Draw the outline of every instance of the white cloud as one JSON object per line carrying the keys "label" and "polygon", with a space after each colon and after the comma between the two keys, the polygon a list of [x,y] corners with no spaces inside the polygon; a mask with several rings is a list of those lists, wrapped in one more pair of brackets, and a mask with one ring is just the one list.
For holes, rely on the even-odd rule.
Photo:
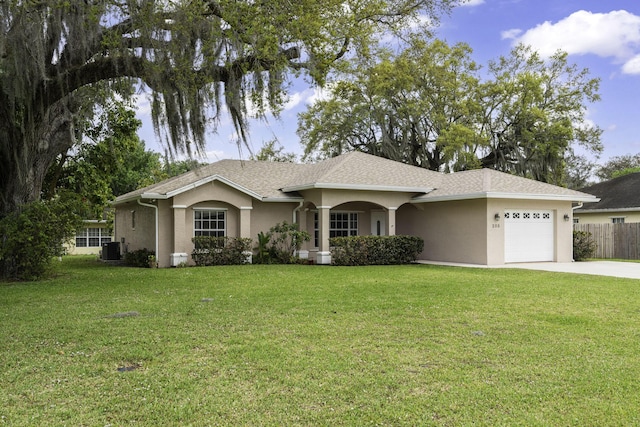
{"label": "white cloud", "polygon": [[461,0],[458,4],[458,6],[465,7],[473,7],[478,6],[485,3],[485,0]]}
{"label": "white cloud", "polygon": [[[637,58],[640,53],[640,17],[624,10],[613,11],[606,13],[593,13],[588,11],[580,10],[555,23],[547,21],[533,28],[514,38],[514,43],[523,43],[531,46],[544,56],[550,56],[560,49],[570,54],[593,54],[603,57],[609,57],[621,62],[627,62],[622,70],[629,73],[640,73],[640,62]],[[514,30],[503,31],[503,38],[511,38],[504,35],[515,35]]]}
{"label": "white cloud", "polygon": [[629,74],[639,74],[640,76],[640,54],[637,55],[630,59],[623,65],[622,69],[624,73]]}
{"label": "white cloud", "polygon": [[501,32],[501,37],[503,40],[506,39],[517,39],[517,38],[521,33],[522,35],[522,30],[520,29],[510,29]]}

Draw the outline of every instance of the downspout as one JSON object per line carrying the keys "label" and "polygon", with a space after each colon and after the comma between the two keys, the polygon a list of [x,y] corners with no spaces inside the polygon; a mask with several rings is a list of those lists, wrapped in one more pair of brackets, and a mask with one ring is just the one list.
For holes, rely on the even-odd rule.
{"label": "downspout", "polygon": [[302,207],[304,203],[304,201],[301,201],[297,207],[293,209],[293,223],[296,224],[297,222],[297,214]]}
{"label": "downspout", "polygon": [[156,261],[158,260],[159,240],[158,241],[159,233],[159,221],[158,206],[141,202],[141,198],[138,198],[137,201],[139,205],[152,208],[155,210],[155,253]]}
{"label": "downspout", "polygon": [[574,207],[572,207],[572,211],[573,211],[577,209],[579,209],[583,207],[583,202],[578,202],[578,205]]}
{"label": "downspout", "polygon": [[[293,210],[293,224],[297,224],[297,214],[303,206],[304,202],[305,201],[300,201],[298,206]],[[302,251],[298,251],[297,255],[300,256]],[[308,251],[306,251],[307,253],[306,257],[308,257]]]}

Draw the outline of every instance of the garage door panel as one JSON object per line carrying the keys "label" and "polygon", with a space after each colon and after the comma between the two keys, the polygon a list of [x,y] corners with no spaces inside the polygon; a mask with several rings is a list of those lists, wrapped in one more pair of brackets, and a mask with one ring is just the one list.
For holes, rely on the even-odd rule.
{"label": "garage door panel", "polygon": [[555,237],[554,226],[553,211],[543,210],[526,210],[509,209],[504,212],[505,263],[522,262],[531,262],[554,261],[554,241]]}

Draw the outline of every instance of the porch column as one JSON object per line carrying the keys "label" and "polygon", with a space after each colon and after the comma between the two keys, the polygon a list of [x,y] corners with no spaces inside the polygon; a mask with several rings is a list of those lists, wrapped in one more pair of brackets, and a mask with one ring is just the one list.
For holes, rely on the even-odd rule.
{"label": "porch column", "polygon": [[319,250],[316,261],[317,264],[331,264],[331,256],[329,243],[330,227],[330,206],[318,206],[319,238]]}
{"label": "porch column", "polygon": [[387,234],[388,236],[392,236],[396,235],[396,212],[398,208],[396,207],[389,207],[387,211],[388,212],[387,225]]}
{"label": "porch column", "polygon": [[[295,216],[296,216],[297,223],[300,231],[307,231],[307,211],[300,208],[297,211]],[[301,245],[300,251],[299,249],[298,256],[302,259],[308,259],[309,253],[308,247],[310,243],[306,242]]]}
{"label": "porch column", "polygon": [[[251,233],[251,223],[250,225],[251,217],[251,213],[252,207],[240,207],[239,230],[239,234],[240,238],[252,238]],[[252,257],[253,253],[249,250],[242,253],[245,255],[245,263],[252,264]]]}
{"label": "porch column", "polygon": [[187,262],[189,257],[185,243],[185,239],[188,239],[186,228],[186,205],[173,205],[173,243],[172,252],[170,255],[170,265],[174,267]]}
{"label": "porch column", "polygon": [[251,233],[251,223],[250,225],[251,217],[251,213],[252,207],[240,207],[240,215],[239,222],[240,234],[239,232],[241,238],[252,238]]}

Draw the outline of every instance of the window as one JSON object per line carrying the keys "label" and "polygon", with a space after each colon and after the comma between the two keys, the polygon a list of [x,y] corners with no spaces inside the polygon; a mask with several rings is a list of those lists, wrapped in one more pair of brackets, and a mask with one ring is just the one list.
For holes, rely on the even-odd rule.
{"label": "window", "polygon": [[624,224],[625,222],[625,217],[612,217],[611,220],[612,223],[615,224]]}
{"label": "window", "polygon": [[136,225],[136,212],[137,211],[133,210],[131,212],[131,228],[134,229],[135,229]]}
{"label": "window", "polygon": [[[336,212],[334,213],[330,213],[330,238],[335,237],[354,236],[358,235],[358,213],[340,212]],[[314,214],[314,243],[315,247],[319,247],[319,216],[316,211]]]}
{"label": "window", "polygon": [[576,224],[580,223],[579,222],[579,218],[575,217],[573,219],[573,223]]}
{"label": "window", "polygon": [[89,227],[78,230],[76,234],[75,245],[77,247],[102,247],[103,244],[111,242],[112,238],[109,232],[106,228],[98,227]]}
{"label": "window", "polygon": [[356,213],[340,212],[330,213],[330,237],[339,237],[354,236],[358,235],[358,214]]}
{"label": "window", "polygon": [[318,212],[314,212],[314,245],[316,248],[319,247],[319,219]]}
{"label": "window", "polygon": [[226,211],[222,210],[194,210],[194,236],[201,236],[225,237],[226,233]]}

